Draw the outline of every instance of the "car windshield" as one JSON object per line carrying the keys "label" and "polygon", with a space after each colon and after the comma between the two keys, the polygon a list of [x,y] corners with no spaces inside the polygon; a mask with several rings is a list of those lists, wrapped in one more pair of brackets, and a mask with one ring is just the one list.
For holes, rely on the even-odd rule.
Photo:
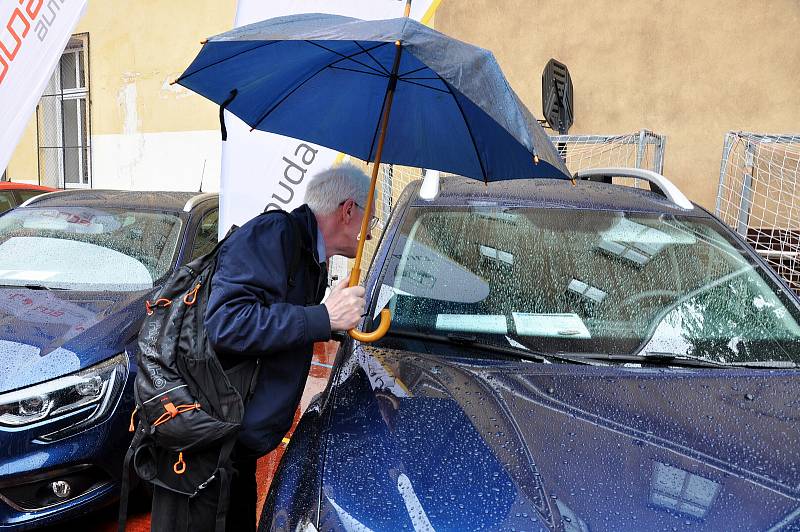
{"label": "car windshield", "polygon": [[699,357],[715,362],[800,361],[800,314],[793,298],[714,221],[704,218],[620,212],[548,208],[509,208],[482,206],[466,208],[411,208],[394,242],[382,274],[380,290],[393,315],[391,330],[475,338],[478,342],[525,348],[546,353],[595,354],[651,354]]}
{"label": "car windshield", "polygon": [[147,212],[119,209],[99,209],[84,207],[42,207],[16,209],[0,217],[0,285],[32,286],[55,289],[115,291],[132,291],[152,288],[157,281],[172,270],[181,230],[181,221],[177,216],[159,212]]}

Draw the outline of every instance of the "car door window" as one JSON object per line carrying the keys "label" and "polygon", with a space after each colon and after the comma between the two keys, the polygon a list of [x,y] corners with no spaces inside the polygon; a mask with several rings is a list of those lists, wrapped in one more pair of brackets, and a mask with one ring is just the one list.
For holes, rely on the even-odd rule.
{"label": "car door window", "polygon": [[32,198],[41,195],[47,192],[43,190],[26,190],[22,189],[16,191],[22,202],[24,202]]}
{"label": "car door window", "polygon": [[205,214],[202,219],[197,229],[192,247],[192,251],[190,257],[191,261],[211,251],[217,243],[218,229],[218,210],[215,209]]}
{"label": "car door window", "polygon": [[16,203],[15,204],[14,198],[11,192],[5,191],[0,191],[0,213],[7,211],[15,207]]}

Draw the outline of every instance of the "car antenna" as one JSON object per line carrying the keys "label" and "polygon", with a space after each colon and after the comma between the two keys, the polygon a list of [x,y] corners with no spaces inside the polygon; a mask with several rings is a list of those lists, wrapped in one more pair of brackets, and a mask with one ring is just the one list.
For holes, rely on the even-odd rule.
{"label": "car antenna", "polygon": [[201,173],[201,178],[199,190],[199,193],[202,193],[202,189],[204,178],[205,169],[206,165],[207,159],[204,159],[202,172]]}

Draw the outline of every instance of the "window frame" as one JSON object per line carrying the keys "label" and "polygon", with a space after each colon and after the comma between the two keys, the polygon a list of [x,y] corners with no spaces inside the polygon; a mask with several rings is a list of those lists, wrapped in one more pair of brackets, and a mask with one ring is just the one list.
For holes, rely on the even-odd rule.
{"label": "window frame", "polygon": [[49,193],[47,190],[31,189],[24,188],[26,189],[14,189],[14,193],[18,203],[17,204],[18,206],[33,198],[43,194]]}
{"label": "window frame", "polygon": [[[89,33],[79,33],[71,36],[67,45],[59,58],[60,59],[47,88],[56,87],[56,92],[43,94],[37,109],[37,142],[39,153],[39,182],[45,181],[60,188],[79,189],[92,188],[91,110],[89,48]],[[75,102],[74,117],[78,142],[78,146],[66,146],[65,131],[65,117],[68,112],[63,105],[65,101]],[[67,182],[66,149],[77,149],[78,182]],[[53,174],[43,175],[46,171],[42,167],[43,152],[48,150],[58,150],[57,167],[52,173],[57,175],[55,181],[47,178]],[[76,87],[63,88],[63,63],[65,56],[74,55],[74,72]],[[53,136],[59,137],[54,146],[47,146],[43,139],[48,133],[41,131],[47,121],[54,121],[57,130]],[[47,98],[58,98],[57,104],[45,107],[41,104]],[[54,76],[59,76],[58,83],[53,83]]]}
{"label": "window frame", "polygon": [[0,213],[4,213],[9,211],[15,208],[19,204],[16,200],[18,199],[13,190],[0,190],[0,197],[7,197],[9,201],[10,207],[4,210],[0,204]]}
{"label": "window frame", "polygon": [[[163,272],[149,271],[152,278],[152,289],[162,285],[168,277],[172,275],[179,265],[177,262],[183,251],[184,238],[189,222],[182,213],[167,209],[156,208],[122,207],[117,206],[105,207],[91,207],[84,205],[34,205],[29,208],[15,210],[15,212],[7,212],[12,216],[20,215],[25,216],[34,214],[38,211],[55,211],[79,209],[106,211],[116,217],[126,214],[143,215],[152,217],[146,224],[151,225],[158,222],[157,216],[162,216],[175,225],[164,236],[167,240],[174,231],[178,234],[174,247],[168,255],[164,255],[165,248],[161,249],[159,255],[152,254],[153,263],[157,266],[163,257],[166,267]],[[144,264],[137,256],[123,249],[107,245],[101,242],[95,242],[78,238],[54,237],[55,240],[62,240],[84,242],[125,255]],[[73,291],[96,291],[91,289],[79,287],[63,289]],[[153,273],[161,273],[160,277],[153,277]],[[138,290],[118,290],[126,292],[133,292]],[[5,242],[2,237],[0,234],[0,241]],[[8,221],[4,215],[3,222]]]}
{"label": "window frame", "polygon": [[190,241],[187,243],[186,250],[183,255],[182,263],[186,264],[193,261],[198,257],[194,256],[195,246],[198,240],[198,237],[204,221],[207,217],[215,213],[217,216],[217,230],[214,234],[217,242],[219,241],[217,235],[218,235],[219,219],[219,207],[212,207],[197,214],[197,221],[193,226]]}
{"label": "window frame", "polygon": [[[678,223],[685,220],[707,227],[717,234],[736,251],[735,256],[739,257],[764,281],[784,307],[794,316],[792,310],[800,312],[800,299],[775,272],[744,240],[713,216],[671,214]],[[368,300],[368,311],[364,330],[371,330],[375,325],[375,321],[369,317],[376,315],[378,304],[386,303],[378,295],[381,285],[394,286],[396,272],[390,272],[396,260],[402,260],[403,250],[398,244],[407,241],[399,238],[407,228],[409,232],[406,238],[413,238],[411,231],[414,225],[409,225],[409,218],[414,210],[433,212],[457,211],[461,210],[468,211],[474,209],[476,205],[455,203],[457,204],[431,205],[408,204],[404,207],[402,217],[394,227],[391,241],[387,243],[388,248],[385,252],[376,254],[375,259],[380,255],[382,259],[379,269],[373,272],[372,296]],[[485,207],[501,207],[519,209],[574,211],[590,211],[594,210],[560,206],[554,207],[532,204],[498,204]],[[633,209],[620,212],[648,217],[659,217],[667,213],[643,211]],[[651,339],[655,328],[651,328],[632,354],[639,353]],[[592,285],[585,278],[579,281]],[[392,276],[392,282],[387,283],[388,276]],[[657,319],[663,320],[665,313]],[[414,223],[419,221],[418,215]]]}

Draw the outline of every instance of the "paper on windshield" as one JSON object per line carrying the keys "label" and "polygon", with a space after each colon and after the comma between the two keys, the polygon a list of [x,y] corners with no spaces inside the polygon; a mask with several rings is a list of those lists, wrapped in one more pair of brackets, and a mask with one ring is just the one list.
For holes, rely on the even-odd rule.
{"label": "paper on windshield", "polygon": [[517,334],[523,336],[536,336],[570,338],[591,338],[591,335],[580,317],[575,313],[553,314],[523,313],[514,312],[512,314]]}
{"label": "paper on windshield", "polygon": [[411,294],[400,289],[386,284],[382,284],[378,296],[373,317],[373,319],[377,317],[395,295],[401,295],[410,296]]}
{"label": "paper on windshield", "polygon": [[[637,243],[646,245],[655,246],[657,251],[665,245],[684,244],[694,244],[697,240],[692,234],[685,231],[681,231],[676,228],[664,225],[661,230],[638,223],[625,218],[618,218],[610,228],[602,233],[602,237],[604,241]],[[664,231],[669,227],[669,233]]]}
{"label": "paper on windshield", "polygon": [[435,329],[441,330],[476,333],[507,334],[507,328],[506,317],[503,315],[485,315],[463,314],[437,314]]}

